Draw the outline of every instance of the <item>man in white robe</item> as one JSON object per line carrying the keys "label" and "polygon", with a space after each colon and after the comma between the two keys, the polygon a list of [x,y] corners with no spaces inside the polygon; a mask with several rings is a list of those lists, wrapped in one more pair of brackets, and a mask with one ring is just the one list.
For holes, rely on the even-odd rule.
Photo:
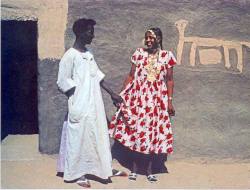
{"label": "man in white robe", "polygon": [[73,28],[76,38],[74,45],[63,56],[59,64],[59,68],[57,84],[60,90],[68,96],[68,115],[67,119],[64,123],[63,128],[59,156],[57,166],[57,172],[64,172],[64,180],[67,181],[77,180],[78,184],[86,187],[90,187],[90,183],[85,177],[86,174],[94,175],[103,179],[108,179],[112,174],[112,161],[106,116],[101,92],[100,85],[111,95],[112,100],[116,103],[122,102],[122,98],[113,92],[105,83],[103,79],[105,75],[101,72],[96,63],[92,54],[85,46],[86,44],[90,44],[94,36],[94,29],[95,21],[91,19],[79,19],[74,23]]}

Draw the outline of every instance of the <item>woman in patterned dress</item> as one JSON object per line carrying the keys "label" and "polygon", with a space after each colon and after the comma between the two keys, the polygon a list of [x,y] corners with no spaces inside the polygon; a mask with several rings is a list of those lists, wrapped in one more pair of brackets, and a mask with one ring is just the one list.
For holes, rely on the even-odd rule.
{"label": "woman in patterned dress", "polygon": [[[158,28],[151,28],[145,32],[145,42],[146,48],[137,48],[131,58],[131,69],[129,74],[124,83],[124,87],[120,94],[124,101],[116,113],[112,118],[109,128],[109,132],[112,137],[124,146],[142,155],[140,162],[144,162],[145,166],[147,169],[147,179],[152,182],[157,180],[156,176],[152,174],[152,163],[154,155],[165,154],[169,154],[173,151],[172,147],[173,139],[170,120],[170,116],[174,116],[175,112],[172,102],[174,82],[173,79],[173,65],[177,64],[173,53],[162,49],[162,31]],[[128,178],[132,180],[136,180],[137,167],[138,163],[137,159],[133,159],[133,168]]]}

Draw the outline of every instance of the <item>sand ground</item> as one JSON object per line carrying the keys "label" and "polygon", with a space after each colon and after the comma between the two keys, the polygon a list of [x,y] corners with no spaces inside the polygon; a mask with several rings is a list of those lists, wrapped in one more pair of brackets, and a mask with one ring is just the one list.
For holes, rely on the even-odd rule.
{"label": "sand ground", "polygon": [[[136,189],[140,189],[144,188],[149,189],[187,189],[197,189],[250,189],[250,160],[235,160],[229,159],[217,160],[205,158],[193,158],[191,159],[184,159],[168,160],[167,165],[169,172],[168,174],[159,174],[158,177],[159,181],[156,183],[150,183],[147,181],[145,176],[139,175],[137,181],[130,181],[125,177],[116,177],[112,178],[113,183],[106,185],[95,181],[91,181],[91,188],[100,189],[128,189],[132,188]],[[43,155],[38,152],[38,135],[10,135],[2,141],[1,148],[1,188],[4,189],[77,189],[82,188],[74,183],[64,183],[62,178],[56,176],[56,159],[57,155]],[[122,167],[115,159],[113,163],[114,168],[120,169],[126,171],[128,170]]]}

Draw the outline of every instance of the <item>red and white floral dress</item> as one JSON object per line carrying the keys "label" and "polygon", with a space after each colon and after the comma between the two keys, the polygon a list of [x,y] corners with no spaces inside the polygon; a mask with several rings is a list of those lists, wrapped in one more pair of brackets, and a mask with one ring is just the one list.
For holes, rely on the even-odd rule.
{"label": "red and white floral dress", "polygon": [[171,125],[169,115],[167,111],[168,105],[168,93],[165,79],[167,74],[167,68],[169,68],[176,64],[176,60],[172,52],[164,50],[160,50],[157,62],[155,65],[159,71],[155,77],[155,80],[149,80],[147,66],[149,64],[148,59],[148,53],[142,48],[138,48],[132,56],[131,59],[132,64],[136,64],[136,68],[133,81],[132,79],[120,94],[124,100],[117,112],[112,118],[109,128],[109,132],[111,136],[125,146],[134,151],[146,154],[153,153],[157,154],[164,153],[169,154],[173,152],[172,143],[173,145],[173,139]]}

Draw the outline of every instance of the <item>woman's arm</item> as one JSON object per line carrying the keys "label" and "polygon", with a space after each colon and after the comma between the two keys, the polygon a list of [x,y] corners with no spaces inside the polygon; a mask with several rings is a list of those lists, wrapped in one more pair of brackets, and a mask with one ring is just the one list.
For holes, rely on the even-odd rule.
{"label": "woman's arm", "polygon": [[173,74],[173,67],[171,67],[167,69],[167,81],[168,97],[168,112],[170,116],[174,116],[175,115],[175,111],[173,105],[172,106],[173,92],[174,85]]}

